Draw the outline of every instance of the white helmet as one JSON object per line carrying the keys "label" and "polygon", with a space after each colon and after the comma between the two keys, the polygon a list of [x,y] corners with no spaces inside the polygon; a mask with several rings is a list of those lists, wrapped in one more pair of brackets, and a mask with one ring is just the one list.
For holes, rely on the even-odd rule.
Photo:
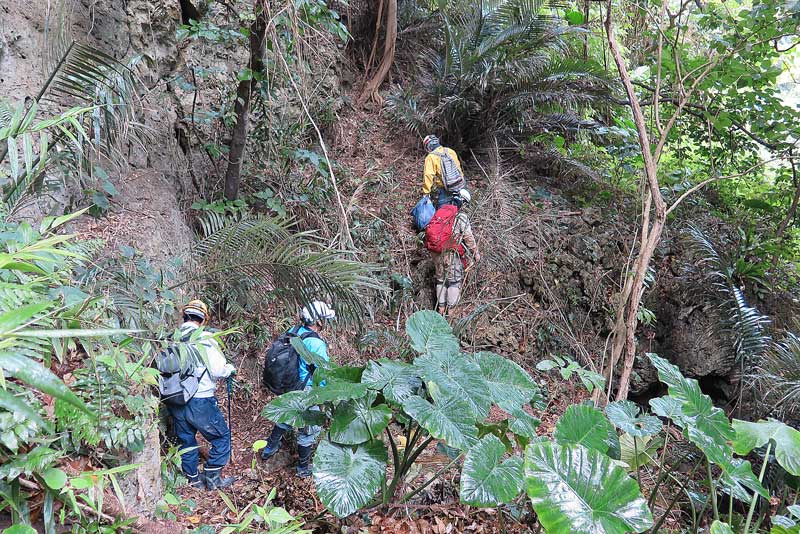
{"label": "white helmet", "polygon": [[329,320],[334,319],[336,315],[334,310],[326,303],[322,301],[315,301],[304,307],[301,312],[301,316],[305,324],[312,324],[324,319],[325,320]]}
{"label": "white helmet", "polygon": [[462,202],[466,204],[467,203],[471,202],[471,195],[467,189],[460,189],[458,194],[462,200]]}

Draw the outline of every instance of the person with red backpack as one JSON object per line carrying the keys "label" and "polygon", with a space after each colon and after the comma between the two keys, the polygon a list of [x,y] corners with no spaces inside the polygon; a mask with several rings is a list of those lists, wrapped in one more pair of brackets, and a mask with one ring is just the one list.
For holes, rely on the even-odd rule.
{"label": "person with red backpack", "polygon": [[443,316],[452,308],[458,304],[465,273],[468,269],[467,252],[472,257],[474,262],[480,261],[481,257],[467,214],[459,209],[471,201],[469,190],[461,189],[458,193],[458,205],[446,204],[439,207],[427,227],[425,233],[425,246],[430,251],[435,267],[437,311]]}

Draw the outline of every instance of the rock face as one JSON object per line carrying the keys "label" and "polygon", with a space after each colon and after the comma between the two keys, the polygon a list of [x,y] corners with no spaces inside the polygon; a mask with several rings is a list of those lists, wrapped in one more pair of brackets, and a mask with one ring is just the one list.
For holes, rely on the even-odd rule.
{"label": "rock face", "polygon": [[[93,45],[125,63],[136,54],[146,58],[135,70],[146,86],[140,116],[146,134],[130,144],[126,156],[130,166],[107,166],[109,176],[118,191],[107,217],[101,221],[85,217],[75,224],[79,233],[101,227],[100,237],[106,238],[110,248],[120,245],[132,245],[157,264],[171,257],[187,255],[193,239],[180,208],[179,194],[190,187],[190,162],[179,147],[174,128],[178,114],[175,96],[161,80],[182,62],[182,53],[176,45],[175,33],[181,19],[178,3],[137,0],[105,0],[84,2],[63,2],[71,10],[73,39]],[[47,43],[53,40],[52,34],[45,34],[45,14],[62,3],[46,0],[6,0],[0,6],[0,94],[14,101],[36,96],[45,80],[42,63]],[[154,424],[142,451],[129,459],[141,467],[120,478],[129,515],[151,515],[162,495],[160,444],[158,427]],[[23,215],[35,219],[47,209],[39,202]],[[72,200],[61,198],[68,206]]]}

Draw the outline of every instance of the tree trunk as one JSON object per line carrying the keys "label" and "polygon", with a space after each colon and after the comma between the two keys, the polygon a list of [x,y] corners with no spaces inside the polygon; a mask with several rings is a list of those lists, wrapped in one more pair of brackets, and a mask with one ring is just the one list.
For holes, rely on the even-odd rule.
{"label": "tree trunk", "polygon": [[249,44],[250,56],[248,66],[250,70],[249,79],[243,80],[238,85],[234,110],[236,118],[236,123],[233,130],[228,155],[229,161],[225,176],[224,195],[227,200],[235,200],[238,196],[241,178],[241,170],[246,148],[248,128],[250,103],[258,82],[258,75],[263,72],[264,68],[263,60],[265,52],[265,40],[268,21],[265,4],[266,0],[257,0],[254,6],[255,17],[250,27]]}
{"label": "tree trunk", "polygon": [[[642,213],[642,230],[639,249],[634,265],[634,275],[629,291],[623,291],[617,311],[618,325],[624,316],[624,328],[620,326],[613,333],[612,353],[607,372],[610,389],[614,367],[624,352],[623,370],[620,377],[616,399],[621,400],[627,398],[630,379],[636,355],[636,341],[637,315],[643,293],[646,273],[656,247],[660,241],[666,221],[666,205],[661,195],[657,174],[657,161],[652,151],[643,113],[637,98],[625,63],[614,35],[612,20],[612,2],[608,1],[605,24],[607,40],[630,104],[644,162],[644,169],[648,190],[645,197]],[[655,217],[651,224],[651,210],[655,211]]]}
{"label": "tree trunk", "polygon": [[386,78],[390,70],[393,63],[395,52],[398,28],[397,27],[397,0],[385,0],[387,4],[386,17],[386,32],[384,44],[383,57],[376,73],[367,81],[363,90],[358,99],[359,105],[363,105],[368,100],[372,100],[377,102],[381,101],[378,90]]}

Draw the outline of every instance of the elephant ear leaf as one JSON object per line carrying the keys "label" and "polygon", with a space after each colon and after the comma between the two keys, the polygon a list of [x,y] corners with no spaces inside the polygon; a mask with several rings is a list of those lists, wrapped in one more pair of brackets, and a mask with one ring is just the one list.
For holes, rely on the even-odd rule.
{"label": "elephant ear leaf", "polygon": [[313,476],[318,495],[326,508],[340,518],[346,517],[364,506],[374,497],[385,482],[388,456],[385,446],[381,441],[373,441],[354,447],[337,445],[325,440],[319,444],[314,457]]}
{"label": "elephant ear leaf", "polygon": [[800,475],[800,432],[777,420],[771,419],[766,421],[750,422],[733,419],[733,427],[736,433],[734,441],[734,451],[740,455],[745,455],[754,449],[762,446],[771,441],[774,443],[774,451],[777,461],[786,471],[795,476]]}
{"label": "elephant ear leaf", "polygon": [[495,404],[508,406],[512,405],[521,406],[528,403],[541,401],[540,388],[523,368],[514,362],[497,354],[486,352],[476,353],[474,358],[480,369],[492,400]]}
{"label": "elephant ear leaf", "polygon": [[517,496],[522,488],[522,458],[518,456],[513,456],[503,461],[506,448],[497,436],[489,434],[469,450],[465,458],[461,478],[460,498],[462,503],[479,507],[492,507],[509,502]]}
{"label": "elephant ear leaf", "polygon": [[342,403],[336,411],[333,417],[330,429],[330,441],[345,445],[355,445],[373,440],[382,433],[391,420],[392,412],[390,408],[384,404],[373,406],[377,393],[372,391],[363,398]]}
{"label": "elephant ear leaf", "polygon": [[373,389],[382,391],[385,398],[390,402],[400,405],[407,398],[413,395],[422,382],[417,375],[417,369],[410,364],[384,359],[369,362],[361,378],[362,383]]}
{"label": "elephant ear leaf", "polygon": [[271,401],[262,411],[262,416],[274,422],[289,425],[295,427],[303,427],[309,425],[321,425],[324,421],[324,416],[318,411],[313,411],[309,409],[313,404],[309,403],[308,394],[304,391],[291,391],[280,396]]}
{"label": "elephant ear leaf", "polygon": [[583,405],[570,405],[557,423],[554,434],[555,440],[562,445],[580,445],[597,450],[604,454],[608,453],[610,432],[615,434],[613,428],[603,413],[594,407]]}
{"label": "elephant ear leaf", "polygon": [[639,415],[640,409],[635,403],[626,400],[609,403],[606,407],[606,414],[613,425],[633,437],[640,438],[654,435],[661,431],[662,425],[660,420],[656,417],[644,414]]}
{"label": "elephant ear leaf", "polygon": [[448,446],[463,450],[467,450],[477,442],[477,430],[471,410],[468,404],[457,397],[447,397],[433,404],[418,396],[412,396],[405,400],[403,404],[404,411],[418,422],[420,426],[429,432],[433,437],[443,440]]}
{"label": "elephant ear leaf", "polygon": [[524,475],[527,492],[542,525],[548,534],[625,534],[631,532],[641,533],[652,526],[653,519],[647,503],[635,481],[611,459],[597,450],[578,446],[564,446],[546,442],[538,442],[528,446],[525,454]]}
{"label": "elephant ear leaf", "polygon": [[712,523],[710,530],[710,534],[734,534],[734,532],[729,524],[717,520]]}
{"label": "elephant ear leaf", "polygon": [[412,348],[419,353],[431,355],[447,354],[459,351],[459,343],[457,338],[453,335],[451,326],[440,314],[429,310],[415,312],[406,322],[406,331],[411,341]]}

